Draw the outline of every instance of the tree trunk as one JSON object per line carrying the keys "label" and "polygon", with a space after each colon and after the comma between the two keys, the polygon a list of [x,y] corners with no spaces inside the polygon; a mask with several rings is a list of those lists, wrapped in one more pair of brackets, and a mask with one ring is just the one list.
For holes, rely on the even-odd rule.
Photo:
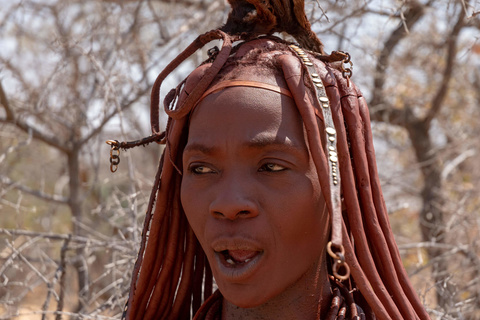
{"label": "tree trunk", "polygon": [[445,233],[444,214],[443,210],[445,202],[444,198],[441,174],[442,170],[442,165],[433,146],[429,131],[430,127],[428,122],[420,120],[406,121],[406,127],[416,155],[417,161],[420,164],[424,182],[424,185],[421,193],[422,199],[422,208],[420,212],[420,228],[422,236],[422,241],[432,243],[427,251],[429,259],[432,264],[432,273],[435,282],[437,303],[445,310],[449,309],[450,304],[454,303],[453,297],[454,293],[448,281],[448,265],[446,259],[442,259],[442,251],[436,245],[445,243]]}
{"label": "tree trunk", "polygon": [[[73,234],[76,236],[83,236],[83,229],[78,225],[83,222],[82,213],[81,186],[79,174],[80,174],[79,159],[79,148],[75,144],[71,151],[67,154],[68,158],[69,182],[70,194],[68,203],[73,219]],[[76,254],[73,265],[76,270],[78,277],[78,305],[75,311],[79,313],[84,309],[87,303],[88,299],[89,286],[88,267],[85,258],[85,248],[76,248]]]}

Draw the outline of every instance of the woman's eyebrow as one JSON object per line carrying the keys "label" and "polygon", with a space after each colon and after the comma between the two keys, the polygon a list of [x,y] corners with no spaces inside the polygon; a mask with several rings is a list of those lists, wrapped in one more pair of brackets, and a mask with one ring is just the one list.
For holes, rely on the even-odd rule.
{"label": "woman's eyebrow", "polygon": [[247,142],[243,144],[246,149],[264,149],[272,151],[287,152],[285,153],[295,154],[298,156],[308,156],[308,150],[306,146],[302,146],[287,138],[281,138],[277,137],[273,138],[267,137],[259,137]]}
{"label": "woman's eyebrow", "polygon": [[301,151],[303,148],[291,140],[287,138],[272,137],[264,136],[256,137],[250,141],[244,143],[244,146],[248,148],[258,148],[273,147],[277,149],[284,150],[296,150]]}
{"label": "woman's eyebrow", "polygon": [[219,149],[216,147],[212,146],[208,146],[204,144],[198,143],[188,143],[185,148],[184,151],[184,153],[189,152],[197,152],[209,155],[214,153]]}
{"label": "woman's eyebrow", "polygon": [[[242,143],[242,147],[248,149],[255,149],[270,148],[278,150],[294,152],[303,152],[307,150],[287,138],[284,138],[260,136],[253,139],[249,141]],[[216,146],[210,146],[202,143],[194,142],[192,143],[188,143],[184,149],[184,153],[189,153],[196,152],[205,154],[210,155],[218,152],[220,148]]]}

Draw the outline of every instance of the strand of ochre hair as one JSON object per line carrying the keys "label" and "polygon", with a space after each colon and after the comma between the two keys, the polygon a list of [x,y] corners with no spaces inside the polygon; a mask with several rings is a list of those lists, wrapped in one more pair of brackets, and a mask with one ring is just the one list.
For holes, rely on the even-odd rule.
{"label": "strand of ochre hair", "polygon": [[[349,147],[342,109],[341,101],[338,99],[331,99],[331,105],[334,122],[337,134],[337,145],[339,157],[339,164],[342,177],[342,192],[348,215],[348,221],[350,226],[357,226],[357,223],[362,223],[360,213],[360,209],[356,195],[355,179],[350,158],[351,153]],[[380,319],[390,319],[389,314],[376,294],[373,289],[364,270],[360,266],[355,255],[355,249],[359,255],[365,255],[366,246],[362,245],[368,242],[364,234],[355,236],[356,249],[350,241],[350,230],[343,223],[343,243],[345,247],[345,256],[350,268],[353,277],[363,296],[369,305],[374,309],[376,316]],[[329,85],[326,89],[329,97],[339,96],[338,87]],[[360,222],[357,222],[358,218],[360,218]]]}
{"label": "strand of ochre hair", "polygon": [[[341,101],[341,105],[343,117],[340,122],[346,121],[347,125],[347,133],[351,143],[351,153],[354,163],[350,162],[350,157],[345,157],[343,167],[341,159],[340,167],[340,171],[347,182],[342,184],[349,223],[351,227],[350,230],[355,240],[355,249],[351,243],[348,243],[350,253],[357,249],[357,255],[348,255],[353,261],[348,263],[355,266],[359,263],[364,273],[360,276],[353,273],[353,277],[357,283],[362,293],[371,285],[376,295],[388,313],[388,318],[398,319],[402,318],[401,314],[397,307],[396,302],[390,295],[395,290],[395,287],[386,288],[370,250],[370,246],[382,246],[382,244],[370,243],[365,232],[364,220],[375,219],[375,211],[371,211],[371,199],[363,197],[363,191],[359,190],[355,187],[355,182],[360,183],[358,189],[367,188],[369,185],[369,177],[365,175],[364,168],[360,162],[365,152],[363,149],[363,133],[359,129],[359,125],[362,121],[358,115],[358,105],[354,89],[343,88],[340,84],[340,96],[344,97]],[[371,297],[367,295],[366,298],[370,305],[375,309],[372,301],[368,301]],[[347,144],[346,137],[342,144]],[[355,99],[349,99],[353,95]],[[411,316],[406,319],[413,319]],[[363,215],[366,219],[361,219]],[[363,212],[364,209],[369,211]],[[361,201],[357,198],[360,197]]]}
{"label": "strand of ochre hair", "polygon": [[[360,212],[364,215],[365,227],[353,228],[366,239],[365,231],[372,236],[368,238],[375,257],[375,263],[371,256],[366,245],[365,249],[368,253],[367,258],[372,261],[365,264],[374,272],[367,272],[367,276],[381,283],[382,279],[386,280],[389,293],[393,296],[393,302],[386,305],[397,306],[405,319],[417,318],[411,304],[418,301],[415,294],[406,294],[399,285],[399,276],[403,277],[407,276],[404,271],[396,275],[398,270],[403,269],[400,259],[392,260],[396,256],[400,256],[396,247],[387,245],[386,236],[392,234],[390,229],[383,199],[379,199],[381,194],[376,168],[369,166],[374,160],[373,144],[371,140],[371,131],[369,123],[368,112],[362,104],[363,98],[356,92],[342,92],[342,105],[346,106],[343,110],[351,141],[355,172],[357,176],[355,181],[361,181],[362,185],[359,189],[360,202],[362,207]],[[351,222],[350,215],[355,217],[355,211],[347,210]],[[359,124],[363,124],[363,130],[359,130]],[[341,89],[349,90],[346,86],[340,86]],[[378,219],[388,223],[379,224]],[[357,217],[358,222],[362,223],[361,217]],[[377,279],[378,275],[376,268],[382,276]],[[359,259],[366,257],[360,254]],[[383,299],[390,300],[388,295]],[[350,107],[355,104],[355,108]]]}
{"label": "strand of ochre hair", "polygon": [[[168,231],[165,226],[160,230],[165,212],[159,212],[159,204],[166,204],[166,198],[168,194],[160,191],[156,200],[155,207],[153,214],[147,213],[147,218],[154,217],[154,221],[146,221],[143,232],[148,238],[144,250],[139,252],[139,259],[141,267],[139,270],[134,270],[133,278],[132,282],[135,286],[135,290],[134,294],[130,296],[128,309],[128,313],[134,319],[143,317],[145,305],[150,295],[151,287],[156,280],[156,275],[152,274],[152,270],[156,259],[162,261],[165,257],[164,250],[161,250],[161,244],[165,244],[166,239],[158,239],[166,236]],[[166,166],[169,161],[163,161],[162,167],[158,169],[161,173],[161,178],[159,190],[170,182],[173,171]],[[151,252],[156,252],[153,254],[148,254]]]}
{"label": "strand of ochre hair", "polygon": [[[374,191],[372,194],[375,206],[380,213],[378,215],[378,221],[385,237],[386,243],[391,254],[395,271],[398,276],[398,280],[402,288],[416,312],[424,318],[428,317],[427,313],[417,296],[415,291],[409,280],[394,239],[388,218],[388,213],[382,196],[380,190],[381,190],[376,163],[373,142],[373,138],[371,129],[367,130],[367,125],[370,129],[370,118],[368,108],[364,97],[359,97],[359,112],[363,121],[365,137],[365,146],[367,159],[367,163],[371,176],[375,177],[372,181],[371,186]],[[385,273],[389,273],[388,269]]]}
{"label": "strand of ochre hair", "polygon": [[152,216],[152,213],[156,198],[158,189],[160,188],[160,184],[161,178],[164,159],[164,154],[162,153],[155,178],[150,197],[148,205],[142,233],[142,238],[140,244],[139,253],[136,261],[134,267],[132,274],[132,283],[129,294],[129,298],[127,304],[129,309],[133,304],[133,299],[136,293],[137,282],[137,278],[143,261],[143,252],[144,254],[147,239],[147,235]]}
{"label": "strand of ochre hair", "polygon": [[[147,311],[144,317],[148,319],[158,318],[158,316],[163,314],[161,310],[168,310],[168,305],[166,301],[162,301],[162,297],[165,293],[167,297],[171,295],[172,286],[171,282],[176,280],[171,275],[175,272],[178,267],[178,263],[188,261],[188,254],[184,255],[183,245],[185,237],[182,232],[182,216],[176,213],[175,197],[170,196],[166,205],[166,214],[162,224],[168,226],[168,235],[167,246],[165,249],[165,261],[157,261],[154,270],[153,276],[157,276],[153,290],[149,298]],[[176,192],[176,187],[178,183],[175,174],[173,177],[174,181],[170,185],[171,187],[166,192],[171,194]]]}
{"label": "strand of ochre hair", "polygon": [[346,106],[355,103],[355,108],[344,108],[344,113],[347,123],[352,144],[356,150],[354,158],[355,173],[357,174],[357,181],[362,181],[365,187],[358,188],[358,194],[360,198],[361,211],[366,225],[359,232],[369,235],[370,246],[375,260],[372,259],[375,268],[381,273],[379,281],[383,280],[390,294],[388,297],[393,296],[394,304],[399,310],[405,319],[415,319],[414,311],[401,287],[398,286],[399,282],[392,259],[392,256],[385,240],[384,232],[378,222],[378,217],[385,213],[381,209],[376,207],[373,201],[372,193],[380,192],[380,190],[372,190],[372,181],[375,176],[371,177],[369,172],[365,147],[365,138],[363,130],[358,130],[355,125],[362,124],[364,120],[360,115],[357,95],[352,96],[350,94],[342,99],[342,104]]}
{"label": "strand of ochre hair", "polygon": [[[347,209],[348,219],[352,227],[351,231],[355,240],[355,249],[358,251],[356,255],[365,273],[366,278],[358,279],[354,273],[354,278],[360,286],[360,291],[365,290],[365,287],[371,284],[377,296],[385,307],[389,315],[394,319],[398,319],[402,318],[400,313],[395,303],[390,296],[391,292],[385,286],[378,272],[377,266],[372,255],[368,244],[369,242],[365,232],[364,220],[370,219],[376,219],[370,210],[370,199],[363,197],[360,204],[357,197],[357,192],[360,197],[364,196],[362,189],[357,191],[354,184],[348,183],[343,183],[343,192]],[[349,101],[345,100],[341,101],[343,114],[344,118],[347,123],[348,136],[351,143],[351,152],[353,156],[353,163],[350,162],[350,158],[346,159],[347,163],[344,168],[340,167],[343,176],[352,173],[347,179],[349,181],[359,181],[361,184],[358,189],[367,188],[369,183],[369,177],[365,176],[362,165],[360,162],[364,153],[363,147],[356,144],[363,142],[363,134],[358,129],[358,125],[360,118],[355,113],[358,106],[356,101]],[[354,108],[349,109],[342,106],[353,103]],[[361,212],[364,208],[370,212]],[[354,172],[347,168],[355,168]],[[361,219],[363,214],[366,219]],[[346,190],[349,186],[351,190]],[[348,192],[354,192],[352,195]]]}
{"label": "strand of ochre hair", "polygon": [[160,131],[159,126],[160,91],[161,85],[167,76],[183,62],[199,49],[203,47],[206,44],[211,42],[212,40],[223,39],[225,51],[222,53],[228,57],[229,53],[228,47],[231,47],[232,38],[220,30],[213,30],[198,36],[192,43],[167,65],[157,77],[152,89],[151,96],[151,106],[150,110],[151,128],[153,133],[156,133]]}

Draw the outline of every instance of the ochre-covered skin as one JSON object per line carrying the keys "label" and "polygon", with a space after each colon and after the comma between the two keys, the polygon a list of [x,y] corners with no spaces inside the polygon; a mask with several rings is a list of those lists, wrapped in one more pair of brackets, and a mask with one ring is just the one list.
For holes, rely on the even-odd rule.
{"label": "ochre-covered skin", "polygon": [[[164,102],[169,119],[164,138],[165,149],[159,165],[146,218],[139,256],[134,268],[126,319],[254,319],[258,318],[291,319],[429,319],[406,275],[390,227],[377,173],[367,106],[361,92],[338,71],[337,55],[325,56],[316,46],[309,26],[298,36],[305,45],[305,53],[326,90],[336,134],[336,153],[342,203],[331,196],[332,178],[329,168],[329,152],[325,144],[325,121],[312,79],[302,58],[284,41],[274,37],[256,38],[258,34],[215,30],[200,36],[161,73],[152,91],[152,132],[160,137],[158,121],[159,90],[164,78],[188,56],[213,39],[224,39],[222,48],[167,95]],[[333,260],[324,253],[332,227],[343,243],[346,263],[350,266],[350,277],[342,282],[331,279]],[[251,12],[252,6],[271,8],[276,19],[281,17],[279,6],[288,11],[285,1],[234,1],[235,12]],[[259,83],[258,87],[252,86],[221,86],[231,80],[242,80]],[[212,292],[212,270],[221,291]],[[300,10],[298,1],[288,2],[292,10]],[[262,83],[279,89],[269,91]],[[214,85],[218,90],[204,95]],[[332,213],[343,208],[342,215]],[[276,24],[275,30],[284,28]]]}

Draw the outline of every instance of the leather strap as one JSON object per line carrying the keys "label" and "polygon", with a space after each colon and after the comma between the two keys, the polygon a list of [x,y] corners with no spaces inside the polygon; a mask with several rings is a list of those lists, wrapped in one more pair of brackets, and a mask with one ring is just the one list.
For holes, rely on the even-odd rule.
{"label": "leather strap", "polygon": [[222,81],[213,86],[206,91],[201,97],[198,101],[197,104],[207,96],[210,94],[217,92],[225,88],[238,86],[259,88],[271,91],[282,94],[289,97],[293,98],[291,92],[286,88],[281,87],[261,82],[246,80],[225,80],[227,81]]}

